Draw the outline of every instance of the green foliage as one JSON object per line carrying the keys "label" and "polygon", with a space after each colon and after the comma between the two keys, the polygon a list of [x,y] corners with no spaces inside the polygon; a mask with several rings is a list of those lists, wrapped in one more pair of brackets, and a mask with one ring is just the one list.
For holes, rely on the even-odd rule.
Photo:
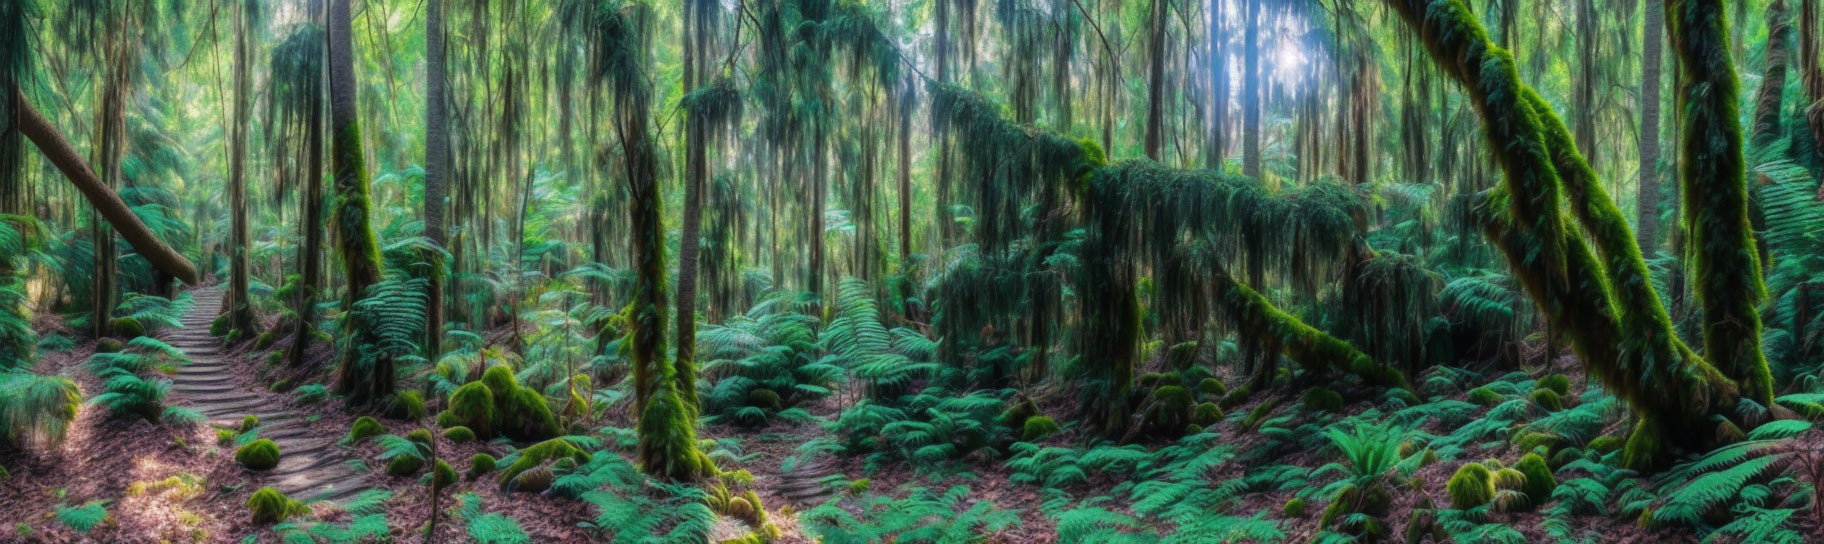
{"label": "green foliage", "polygon": [[1550,468],[1542,457],[1535,453],[1528,453],[1512,467],[1524,476],[1524,484],[1522,490],[1525,494],[1528,504],[1534,507],[1544,504],[1551,497],[1557,486],[1557,482]]}
{"label": "green foliage", "polygon": [[466,427],[456,426],[443,430],[443,437],[455,443],[465,443],[474,441],[477,438],[474,432]]}
{"label": "green foliage", "polygon": [[236,462],[249,470],[262,471],[270,470],[278,466],[281,455],[280,450],[274,442],[268,439],[257,439],[238,448],[235,454]]}
{"label": "green foliage", "polygon": [[426,411],[422,395],[416,391],[401,391],[391,396],[384,402],[382,412],[386,417],[408,421],[416,421],[424,418]]}
{"label": "green foliage", "polygon": [[311,512],[309,507],[269,487],[263,487],[251,495],[247,501],[246,506],[250,510],[252,522],[257,525],[264,525],[280,522],[295,516]]}
{"label": "green foliage", "polygon": [[55,517],[58,522],[78,532],[89,533],[96,527],[108,522],[110,514],[106,507],[110,501],[105,500],[89,501],[79,506],[73,506],[58,505],[55,510]]}
{"label": "green foliage", "polygon": [[60,442],[77,415],[81,400],[81,391],[73,380],[64,377],[44,376],[24,371],[0,370],[0,437],[5,445],[13,447],[52,446]]}
{"label": "green foliage", "polygon": [[555,438],[525,448],[508,457],[512,462],[499,476],[498,481],[504,490],[521,473],[539,466],[547,462],[562,459],[571,459],[580,464],[587,463],[592,456],[564,438]]}
{"label": "green foliage", "polygon": [[1344,402],[1341,395],[1329,389],[1321,387],[1314,387],[1306,390],[1303,396],[1303,404],[1306,411],[1340,413],[1343,407]]}
{"label": "green foliage", "polygon": [[296,388],[293,392],[298,402],[306,405],[319,403],[327,399],[329,394],[327,387],[321,384],[307,384]]}
{"label": "green foliage", "polygon": [[1022,440],[1029,442],[1034,442],[1042,440],[1054,434],[1059,431],[1059,425],[1048,416],[1038,416],[1027,419],[1022,426]]}
{"label": "green foliage", "polygon": [[[761,301],[741,316],[734,317],[721,325],[710,325],[698,333],[699,358],[705,361],[700,369],[710,386],[702,400],[706,423],[727,422],[750,427],[767,426],[775,421],[808,422],[809,414],[796,406],[828,396],[844,375],[842,364],[857,369],[905,365],[907,359],[891,351],[889,338],[869,310],[855,308],[856,304],[841,306],[851,317],[833,322],[821,341],[832,348],[833,357],[818,359],[820,318],[797,311],[803,306],[784,293]],[[908,378],[897,374],[867,376],[883,386],[903,383]],[[848,301],[852,287],[845,283],[841,300]],[[864,287],[860,288],[867,301],[873,300]],[[897,367],[896,372],[910,372]]]}
{"label": "green foliage", "polygon": [[423,467],[425,461],[421,457],[405,455],[400,455],[391,458],[385,469],[386,473],[390,476],[397,477],[405,477],[417,474]]}
{"label": "green foliage", "polygon": [[[962,542],[980,540],[993,533],[1019,526],[1019,511],[997,507],[992,501],[968,501],[971,489],[957,485],[940,494],[924,488],[914,488],[905,499],[869,493],[856,501],[857,512],[849,512],[833,501],[800,514],[800,522],[806,533],[816,536],[826,542],[875,542],[892,541],[910,543]],[[1065,534],[1066,528],[1060,523],[1060,539],[1085,542],[1093,540],[1073,540]]]}
{"label": "green foliage", "polygon": [[1570,386],[1570,382],[1569,378],[1562,374],[1554,374],[1539,380],[1538,387],[1552,391],[1561,397],[1569,395]]}
{"label": "green foliage", "polygon": [[446,411],[439,416],[439,424],[450,423],[470,428],[480,437],[492,436],[495,407],[494,394],[488,386],[481,382],[473,382],[460,387],[449,396]]}
{"label": "green foliage", "polygon": [[1470,390],[1468,394],[1468,401],[1475,404],[1485,406],[1494,406],[1506,400],[1501,394],[1494,391],[1485,386]]}
{"label": "green foliage", "polygon": [[1539,389],[1532,392],[1529,397],[1532,402],[1548,412],[1556,412],[1564,409],[1564,402],[1558,393],[1550,389]]}
{"label": "green foliage", "polygon": [[470,480],[474,480],[495,470],[497,461],[495,457],[486,453],[477,453],[471,460],[471,465],[467,475]]}
{"label": "green foliage", "polygon": [[1289,518],[1301,518],[1305,516],[1307,507],[1304,499],[1294,498],[1289,500],[1282,506],[1282,516]]}

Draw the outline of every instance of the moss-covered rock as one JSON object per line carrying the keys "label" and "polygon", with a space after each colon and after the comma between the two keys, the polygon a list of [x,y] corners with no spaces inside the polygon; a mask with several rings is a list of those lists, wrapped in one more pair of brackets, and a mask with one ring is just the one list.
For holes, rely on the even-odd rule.
{"label": "moss-covered rock", "polygon": [[1504,402],[1505,398],[1500,394],[1485,386],[1481,386],[1470,390],[1467,395],[1467,399],[1470,403],[1486,407],[1491,407]]}
{"label": "moss-covered rock", "polygon": [[1569,378],[1562,374],[1554,374],[1539,380],[1537,384],[1538,388],[1552,390],[1561,397],[1569,395],[1571,382]]}
{"label": "moss-covered rock", "polygon": [[1205,399],[1218,400],[1225,396],[1228,390],[1225,384],[1216,378],[1205,378],[1196,384],[1195,391],[1201,399]]}
{"label": "moss-covered rock", "polygon": [[1556,435],[1544,432],[1527,432],[1518,437],[1515,444],[1522,452],[1542,452],[1549,455],[1563,444],[1563,439]]}
{"label": "moss-covered rock", "polygon": [[1524,475],[1525,483],[1521,490],[1526,495],[1528,504],[1532,507],[1537,507],[1549,501],[1557,486],[1556,480],[1551,469],[1543,458],[1537,454],[1526,454],[1513,468]]}
{"label": "moss-covered rock", "polygon": [[259,525],[266,525],[280,522],[295,516],[304,514],[310,511],[309,507],[269,487],[264,487],[251,494],[246,504],[251,514],[252,523]]}
{"label": "moss-covered rock", "polygon": [[406,438],[419,444],[427,445],[432,444],[433,436],[428,429],[418,428],[407,433]]}
{"label": "moss-covered rock", "polygon": [[1214,403],[1207,402],[1196,405],[1193,409],[1191,422],[1201,427],[1207,427],[1220,422],[1224,414],[1221,408]]}
{"label": "moss-covered rock", "polygon": [[1154,390],[1146,411],[1142,416],[1142,424],[1149,434],[1171,436],[1180,433],[1190,422],[1192,406],[1192,395],[1186,388],[1176,385],[1165,385]]}
{"label": "moss-covered rock", "polygon": [[555,474],[549,467],[537,466],[519,473],[511,482],[508,490],[532,493],[541,493],[549,489],[555,480]]}
{"label": "moss-covered rock", "polygon": [[1332,390],[1321,387],[1312,387],[1303,394],[1303,404],[1306,410],[1316,412],[1340,413],[1344,405],[1344,401],[1340,394]]}
{"label": "moss-covered rock", "polygon": [[1593,438],[1584,448],[1604,454],[1612,453],[1621,449],[1625,443],[1623,439],[1619,437],[1606,435]]}
{"label": "moss-covered rock", "polygon": [[1530,395],[1530,400],[1537,405],[1549,412],[1556,412],[1564,409],[1564,403],[1561,396],[1551,389],[1536,389]]}
{"label": "moss-covered rock", "polygon": [[435,462],[433,466],[433,484],[435,488],[443,489],[456,482],[458,475],[450,464],[440,459]]}
{"label": "moss-covered rock", "polygon": [[461,426],[470,428],[479,437],[494,437],[495,399],[492,390],[480,381],[461,386],[449,396],[447,410],[438,417],[438,424],[446,427]]}
{"label": "moss-covered rock", "polygon": [[246,415],[241,421],[238,430],[241,432],[246,432],[251,430],[260,424],[259,418],[253,415]]}
{"label": "moss-covered rock", "polygon": [[391,476],[398,477],[408,477],[416,474],[423,468],[424,460],[417,455],[398,455],[391,458],[386,467],[386,473]]}
{"label": "moss-covered rock", "polygon": [[342,443],[352,445],[378,435],[385,434],[386,429],[373,418],[368,416],[361,416],[355,420]]}
{"label": "moss-covered rock", "polygon": [[460,426],[455,426],[444,430],[443,434],[444,438],[456,443],[465,443],[474,441],[477,437],[473,431],[466,427]]}
{"label": "moss-covered rock", "polygon": [[278,446],[272,441],[268,439],[258,439],[245,444],[237,450],[235,456],[236,462],[250,470],[261,471],[271,470],[279,464],[281,456]]}
{"label": "moss-covered rock", "polygon": [[[501,434],[519,440],[541,440],[561,435],[562,431],[544,396],[534,389],[522,387],[509,394],[502,410],[497,410],[496,430]],[[501,404],[497,396],[497,406]]]}
{"label": "moss-covered rock", "polygon": [[426,410],[422,394],[416,391],[402,391],[389,396],[383,404],[382,411],[383,416],[393,419],[411,421],[417,421],[425,418]]}
{"label": "moss-covered rock", "polygon": [[1245,403],[1250,399],[1251,395],[1250,389],[1245,385],[1241,385],[1229,390],[1218,403],[1219,407],[1226,411],[1231,410]]}
{"label": "moss-covered rock", "polygon": [[562,438],[555,438],[528,447],[520,451],[518,460],[504,470],[499,479],[499,483],[504,487],[511,483],[520,473],[541,465],[547,461],[563,458],[574,458],[579,464],[590,461],[591,455]]}
{"label": "moss-covered rock", "polygon": [[491,391],[497,400],[519,387],[517,380],[510,368],[502,365],[496,365],[485,370],[479,382]]}
{"label": "moss-covered rock", "polygon": [[96,353],[118,353],[124,349],[124,344],[119,340],[111,338],[102,338],[97,340],[96,349]]}
{"label": "moss-covered rock", "polygon": [[1036,442],[1044,439],[1059,431],[1059,426],[1053,419],[1047,416],[1035,416],[1027,419],[1023,425],[1022,434],[1022,440],[1028,442]]}
{"label": "moss-covered rock", "polygon": [[1495,494],[1495,488],[1492,481],[1493,475],[1487,467],[1479,463],[1472,462],[1461,466],[1453,475],[1447,483],[1447,489],[1453,509],[1469,509],[1485,505],[1492,501]]}
{"label": "moss-covered rock", "polygon": [[1040,414],[1039,410],[1034,402],[1028,398],[1010,405],[997,417],[1000,423],[1010,429],[1022,429],[1028,419]]}
{"label": "moss-covered rock", "polygon": [[137,319],[130,317],[113,318],[109,322],[109,331],[113,334],[123,337],[130,338],[134,338],[146,335],[147,331],[144,325]]}
{"label": "moss-covered rock", "polygon": [[479,453],[471,458],[471,465],[467,475],[470,480],[475,480],[482,476],[492,472],[496,469],[497,459],[492,455],[485,453]]}
{"label": "moss-covered rock", "polygon": [[1296,498],[1292,498],[1285,503],[1282,509],[1282,514],[1287,518],[1301,518],[1305,516],[1307,509],[1307,505],[1303,499]]}
{"label": "moss-covered rock", "polygon": [[1240,424],[1240,428],[1246,431],[1250,431],[1254,429],[1271,414],[1274,408],[1273,402],[1263,402],[1250,411]]}

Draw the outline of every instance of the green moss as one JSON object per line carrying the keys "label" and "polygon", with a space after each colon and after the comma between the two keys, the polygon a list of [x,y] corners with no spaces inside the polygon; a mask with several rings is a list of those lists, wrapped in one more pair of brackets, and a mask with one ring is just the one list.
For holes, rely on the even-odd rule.
{"label": "green moss", "polygon": [[268,439],[257,439],[239,448],[235,455],[236,462],[250,470],[261,471],[270,470],[278,465],[281,457],[280,450],[274,442]]}
{"label": "green moss", "polygon": [[1536,389],[1529,395],[1532,402],[1549,412],[1554,412],[1564,410],[1564,404],[1562,399],[1559,394],[1552,390],[1548,389]]}
{"label": "green moss", "polygon": [[1624,445],[1624,440],[1620,437],[1606,435],[1593,438],[1584,448],[1599,453],[1606,454],[1620,450]]}
{"label": "green moss", "polygon": [[424,460],[414,455],[398,455],[391,458],[386,467],[386,473],[391,476],[398,477],[405,477],[415,475],[423,468]]}
{"label": "green moss", "polygon": [[580,464],[590,461],[591,455],[562,438],[555,438],[528,447],[520,451],[519,457],[515,463],[504,470],[499,479],[499,483],[504,487],[521,473],[548,461],[563,458],[573,458]]}
{"label": "green moss", "polygon": [[477,479],[481,476],[493,472],[496,468],[497,461],[495,457],[486,453],[478,453],[471,458],[471,465],[468,472],[468,479],[473,480]]}
{"label": "green moss", "polygon": [[1668,461],[1668,447],[1660,436],[1661,426],[1649,418],[1642,418],[1636,424],[1622,450],[1621,459],[1623,467],[1642,472],[1651,471]]}
{"label": "green moss", "polygon": [[1251,396],[1251,392],[1249,387],[1245,385],[1241,385],[1229,390],[1217,404],[1226,411],[1231,410],[1247,402]]}
{"label": "green moss", "polygon": [[549,489],[555,480],[555,474],[549,467],[538,466],[520,473],[514,478],[508,490],[532,493],[541,493]]}
{"label": "green moss", "polygon": [[446,462],[440,459],[435,462],[433,466],[433,486],[439,489],[446,488],[457,481],[457,475],[452,466]]}
{"label": "green moss", "polygon": [[1022,439],[1027,442],[1036,442],[1044,439],[1059,431],[1059,426],[1052,418],[1045,416],[1038,416],[1027,419],[1023,426]]}
{"label": "green moss", "polygon": [[233,443],[240,433],[232,429],[216,429],[217,444],[225,446]]}
{"label": "green moss", "polygon": [[770,411],[779,411],[783,409],[784,405],[783,400],[777,392],[764,388],[757,388],[749,391],[746,401],[749,406],[757,407]]}
{"label": "green moss", "polygon": [[500,399],[520,387],[511,369],[505,366],[496,365],[487,369],[479,381],[493,393],[493,398]]}
{"label": "green moss", "polygon": [[1021,429],[1029,418],[1039,415],[1039,411],[1036,404],[1028,398],[1011,405],[999,415],[998,419],[1001,424],[1011,429]]}
{"label": "green moss", "polygon": [[444,430],[443,435],[446,439],[456,443],[466,443],[476,440],[476,436],[473,431],[466,427],[460,426],[456,426]]}
{"label": "green moss", "polygon": [[1194,407],[1191,422],[1204,428],[1218,423],[1224,415],[1222,409],[1213,403],[1205,402]]}
{"label": "green moss", "polygon": [[248,415],[243,417],[240,424],[239,429],[240,432],[244,432],[249,431],[258,426],[260,422],[258,417],[252,415]]}
{"label": "green moss", "polygon": [[344,444],[353,445],[372,437],[385,434],[386,429],[373,418],[368,416],[361,416],[352,424],[349,432],[343,441]]}
{"label": "green moss", "polygon": [[1341,413],[1344,401],[1340,394],[1327,388],[1319,387],[1314,387],[1306,390],[1303,397],[1303,403],[1306,410],[1316,412]]}
{"label": "green moss", "polygon": [[1528,432],[1519,436],[1515,443],[1521,452],[1542,452],[1549,455],[1563,444],[1563,438],[1553,434],[1542,432]]}
{"label": "green moss", "polygon": [[257,525],[266,525],[280,522],[295,516],[304,514],[310,511],[309,507],[269,487],[263,487],[252,494],[246,503],[251,513],[252,522]]}
{"label": "green moss", "polygon": [[1525,482],[1522,491],[1526,495],[1528,504],[1532,507],[1537,507],[1549,501],[1557,486],[1557,482],[1550,468],[1542,457],[1537,454],[1528,454],[1515,464],[1514,469],[1523,474]]}
{"label": "green moss", "polygon": [[434,437],[428,429],[418,428],[407,433],[406,438],[419,444],[430,445]]}
{"label": "green moss", "polygon": [[1179,434],[1190,422],[1193,397],[1185,387],[1174,385],[1166,385],[1153,390],[1151,401],[1142,417],[1142,423],[1151,434],[1166,436]]}
{"label": "green moss", "polygon": [[1240,429],[1250,431],[1256,428],[1272,411],[1274,407],[1271,402],[1263,402],[1250,411],[1249,415],[1245,417],[1241,423]]}
{"label": "green moss", "polygon": [[96,341],[96,353],[118,353],[124,349],[124,344],[119,340],[111,338],[101,338]]}
{"label": "green moss", "polygon": [[1197,383],[1195,390],[1202,399],[1220,399],[1224,397],[1228,390],[1225,384],[1216,378],[1205,378]]}
{"label": "green moss", "polygon": [[1205,431],[1205,427],[1195,423],[1185,426],[1185,435],[1194,435],[1199,434]]}
{"label": "green moss", "polygon": [[[549,407],[545,397],[534,389],[522,387],[510,393],[502,409],[497,411],[496,429],[499,433],[517,440],[542,440],[560,435],[562,431]],[[501,406],[500,398],[496,396],[497,406]]]}
{"label": "green moss", "polygon": [[1486,505],[1494,499],[1495,491],[1492,481],[1492,473],[1484,465],[1472,462],[1461,466],[1453,475],[1447,483],[1447,489],[1453,509],[1468,509]]}
{"label": "green moss", "polygon": [[128,338],[133,338],[143,336],[147,333],[146,329],[140,321],[131,317],[120,317],[109,320],[109,331],[116,335]]}
{"label": "green moss", "polygon": [[1502,395],[1485,386],[1472,389],[1468,392],[1467,399],[1469,403],[1487,407],[1491,407],[1502,403],[1505,399]]}
{"label": "green moss", "polygon": [[1307,505],[1303,499],[1294,498],[1287,501],[1282,508],[1282,514],[1288,518],[1302,518],[1306,515]]}
{"label": "green moss", "polygon": [[231,331],[228,314],[222,314],[212,321],[210,329],[210,335],[216,337],[225,337],[229,335]]}
{"label": "green moss", "polygon": [[382,412],[385,416],[394,419],[410,421],[416,421],[425,418],[426,411],[422,395],[416,391],[402,391],[390,396],[384,404]]}
{"label": "green moss", "polygon": [[716,472],[713,463],[697,449],[694,416],[679,396],[670,380],[660,379],[660,388],[651,398],[637,424],[638,443],[636,447],[636,455],[643,470],[649,474],[670,480],[691,481]]}
{"label": "green moss", "polygon": [[1387,391],[1386,397],[1397,399],[1408,406],[1416,406],[1424,403],[1423,399],[1413,392],[1403,388],[1395,388]]}
{"label": "green moss", "polygon": [[1569,395],[1571,382],[1569,378],[1562,374],[1554,374],[1538,380],[1537,388],[1547,389],[1553,391],[1562,397]]}
{"label": "green moss", "polygon": [[439,418],[439,425],[468,427],[476,433],[478,437],[494,437],[495,398],[491,389],[482,382],[474,382],[462,386],[452,393],[448,400],[448,408]]}
{"label": "green moss", "polygon": [[853,497],[858,497],[865,493],[871,489],[871,481],[866,478],[862,478],[851,481],[846,487],[848,494]]}

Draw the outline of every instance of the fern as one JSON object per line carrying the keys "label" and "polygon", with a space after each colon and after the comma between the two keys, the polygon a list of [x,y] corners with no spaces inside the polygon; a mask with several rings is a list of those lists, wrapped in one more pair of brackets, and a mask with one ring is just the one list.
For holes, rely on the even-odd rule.
{"label": "fern", "polygon": [[0,371],[0,436],[5,444],[13,447],[50,446],[60,443],[77,414],[82,392],[73,380],[63,377],[45,376],[23,371]]}
{"label": "fern", "polygon": [[86,533],[107,521],[110,515],[106,507],[110,501],[104,500],[95,500],[74,507],[62,505],[58,505],[55,510],[55,517],[57,521],[78,532]]}

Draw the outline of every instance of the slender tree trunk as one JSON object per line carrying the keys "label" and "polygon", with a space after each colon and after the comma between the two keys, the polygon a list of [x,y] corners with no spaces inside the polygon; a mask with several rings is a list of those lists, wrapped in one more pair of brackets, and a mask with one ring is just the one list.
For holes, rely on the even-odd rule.
{"label": "slender tree trunk", "polygon": [[1260,139],[1261,108],[1260,39],[1260,0],[1242,0],[1246,3],[1245,14],[1244,59],[1242,104],[1243,112],[1243,173],[1250,177],[1259,178],[1262,174]]}
{"label": "slender tree trunk", "polygon": [[[709,128],[702,115],[690,114],[686,120],[686,134],[685,197],[679,255],[675,319],[677,335],[673,365],[677,374],[678,394],[694,410],[698,409],[695,368],[698,274],[703,206],[703,193],[708,175],[707,142],[706,134]],[[684,42],[684,91],[687,95],[702,84],[706,74],[708,52],[705,48],[709,30],[708,18],[702,10],[719,8],[714,2],[691,0],[686,3],[686,25],[688,30]]]}
{"label": "slender tree trunk", "polygon": [[1596,163],[1597,151],[1595,143],[1595,92],[1599,60],[1596,55],[1597,23],[1593,0],[1576,0],[1577,38],[1580,72],[1577,78],[1572,107],[1575,118],[1575,144],[1580,153],[1592,164]]}
{"label": "slender tree trunk", "polygon": [[1148,107],[1144,138],[1144,152],[1147,157],[1155,161],[1161,161],[1160,151],[1164,138],[1164,112],[1165,34],[1168,0],[1152,0],[1149,21],[1149,48]]}
{"label": "slender tree trunk", "polygon": [[1216,0],[1209,8],[1207,33],[1209,42],[1208,56],[1211,95],[1208,134],[1205,146],[1205,166],[1213,170],[1221,170],[1225,155],[1227,139],[1228,108],[1230,95],[1227,63],[1227,53],[1224,47],[1226,36],[1224,29],[1223,9],[1227,0]]}
{"label": "slender tree trunk", "polygon": [[1749,145],[1756,148],[1767,145],[1778,139],[1781,134],[1781,117],[1788,62],[1788,52],[1791,41],[1791,25],[1787,18],[1785,0],[1775,0],[1766,11],[1768,38],[1761,84],[1756,97],[1754,114],[1752,118]]}
{"label": "slender tree trunk", "polygon": [[[444,224],[450,144],[447,123],[447,64],[444,25],[443,0],[427,0],[426,60],[426,150],[424,184],[425,206],[425,236],[441,247],[448,245]],[[427,358],[434,363],[440,358],[445,301],[444,288],[446,282],[445,273],[440,272],[431,276],[425,345]]]}
{"label": "slender tree trunk", "polygon": [[[1661,75],[1663,64],[1664,14],[1661,0],[1645,0],[1643,17],[1642,80],[1639,92],[1640,100],[1641,126],[1638,138],[1638,154],[1639,158],[1637,239],[1639,247],[1650,256],[1659,246],[1659,179],[1657,167],[1660,160],[1660,106]],[[1804,0],[1809,3],[1816,0]]]}
{"label": "slender tree trunk", "polygon": [[235,342],[252,333],[257,325],[257,319],[249,299],[250,267],[248,251],[251,244],[246,189],[245,167],[248,144],[248,111],[251,101],[250,60],[252,45],[247,36],[253,15],[245,11],[258,8],[247,2],[237,1],[233,16],[235,37],[233,62],[234,92],[231,132],[231,148],[228,178],[232,224],[230,292],[228,296],[227,329],[226,341]]}

